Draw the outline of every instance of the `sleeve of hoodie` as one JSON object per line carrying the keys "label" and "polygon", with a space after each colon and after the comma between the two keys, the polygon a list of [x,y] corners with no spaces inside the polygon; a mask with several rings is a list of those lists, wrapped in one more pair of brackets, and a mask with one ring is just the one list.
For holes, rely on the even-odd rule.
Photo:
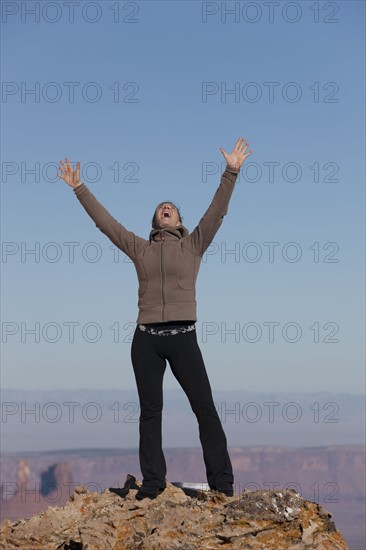
{"label": "sleeve of hoodie", "polygon": [[192,249],[194,253],[202,256],[212,241],[223,221],[223,217],[227,214],[229,202],[232,194],[239,171],[231,167],[227,167],[222,175],[220,184],[209,207],[201,219],[199,223],[188,237],[191,244]]}
{"label": "sleeve of hoodie", "polygon": [[129,231],[111,215],[105,207],[98,201],[85,184],[79,186],[73,189],[78,199],[88,214],[94,221],[98,229],[102,232],[122,251],[133,260],[136,256],[139,250],[146,244],[146,240]]}

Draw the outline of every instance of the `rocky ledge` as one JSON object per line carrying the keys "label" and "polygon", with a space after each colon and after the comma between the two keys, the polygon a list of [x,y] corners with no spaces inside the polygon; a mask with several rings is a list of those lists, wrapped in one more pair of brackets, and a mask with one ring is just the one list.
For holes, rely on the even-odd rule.
{"label": "rocky ledge", "polygon": [[91,492],[85,487],[77,487],[64,507],[50,507],[40,514],[15,522],[5,521],[0,528],[0,548],[6,550],[18,549],[35,550],[148,550],[194,550],[198,549],[239,548],[269,550],[303,550],[307,549],[348,550],[347,546],[331,519],[331,515],[316,503],[303,499],[294,491],[245,491],[239,496],[228,497],[214,491],[201,491],[183,490],[167,482],[167,489],[154,500],[144,499],[138,502],[135,498],[136,490],[131,489],[124,498],[108,490],[101,493]]}

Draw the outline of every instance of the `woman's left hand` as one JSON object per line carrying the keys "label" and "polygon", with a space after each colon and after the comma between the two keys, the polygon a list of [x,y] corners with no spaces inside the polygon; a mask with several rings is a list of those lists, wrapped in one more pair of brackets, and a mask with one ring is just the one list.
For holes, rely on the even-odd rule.
{"label": "woman's left hand", "polygon": [[250,156],[252,152],[252,150],[246,153],[248,147],[248,143],[245,138],[239,138],[236,143],[234,148],[231,154],[227,154],[225,150],[221,147],[220,149],[229,167],[239,170],[244,162],[246,158]]}

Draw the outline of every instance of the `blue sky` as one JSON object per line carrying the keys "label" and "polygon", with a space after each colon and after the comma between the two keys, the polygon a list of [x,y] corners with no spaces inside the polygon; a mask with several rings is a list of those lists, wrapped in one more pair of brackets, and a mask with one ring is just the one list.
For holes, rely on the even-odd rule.
{"label": "blue sky", "polygon": [[[364,393],[364,276],[365,86],[364,1],[279,3],[271,21],[266,3],[230,2],[119,2],[119,17],[114,2],[79,2],[72,21],[64,3],[42,3],[37,21],[30,13],[37,2],[2,2],[2,172],[1,191],[2,275],[1,298],[2,334],[2,386],[8,388],[135,388],[130,358],[130,341],[137,316],[137,278],[133,266],[96,227],[68,186],[56,177],[55,167],[64,156],[81,164],[83,181],[107,209],[130,230],[147,238],[155,205],[162,200],[176,201],[191,232],[213,198],[225,164],[219,148],[231,151],[238,137],[244,136],[253,150],[237,181],[227,216],[201,266],[197,287],[198,318],[197,333],[213,389],[259,391],[324,391]],[[164,383],[167,389],[179,387],[168,368]],[[237,6],[236,15],[224,11]],[[36,88],[36,96],[24,92]],[[68,328],[74,323],[74,339]],[[268,327],[275,327],[272,340]]]}

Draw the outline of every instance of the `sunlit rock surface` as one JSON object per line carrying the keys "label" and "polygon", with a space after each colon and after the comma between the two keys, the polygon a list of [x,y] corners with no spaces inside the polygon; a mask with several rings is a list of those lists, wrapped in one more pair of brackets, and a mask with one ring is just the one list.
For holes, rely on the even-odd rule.
{"label": "sunlit rock surface", "polygon": [[318,504],[301,498],[295,491],[245,491],[237,496],[229,497],[213,491],[184,491],[169,483],[165,491],[154,500],[145,499],[139,502],[135,498],[136,490],[131,490],[124,499],[106,489],[103,493],[91,492],[84,486],[77,487],[64,507],[50,507],[40,514],[11,523],[8,519],[1,525],[0,550],[24,549],[31,550],[120,550],[129,549],[184,550],[230,548],[281,550],[323,549],[328,550],[347,550],[347,546],[327,511]]}

